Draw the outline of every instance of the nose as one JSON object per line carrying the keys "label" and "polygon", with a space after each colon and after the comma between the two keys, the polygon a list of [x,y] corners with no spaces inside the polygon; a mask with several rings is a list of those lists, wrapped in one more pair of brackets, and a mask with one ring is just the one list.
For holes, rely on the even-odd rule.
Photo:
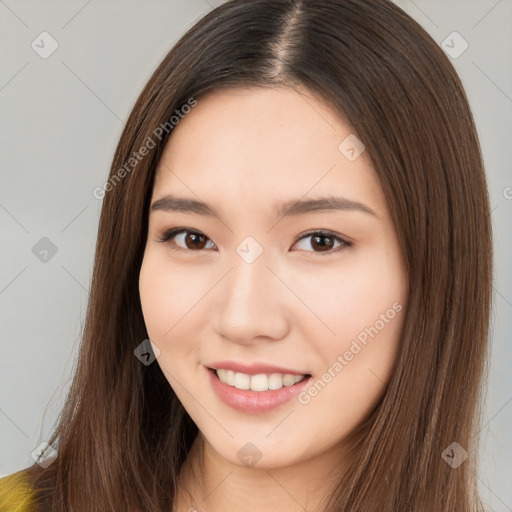
{"label": "nose", "polygon": [[214,328],[217,334],[238,344],[251,344],[266,341],[276,341],[287,336],[291,323],[291,313],[290,306],[293,300],[293,295],[280,278],[276,276],[277,272],[269,267],[266,260],[262,256],[250,264],[237,256],[233,261],[233,266],[220,285],[215,295],[216,299],[214,310]]}

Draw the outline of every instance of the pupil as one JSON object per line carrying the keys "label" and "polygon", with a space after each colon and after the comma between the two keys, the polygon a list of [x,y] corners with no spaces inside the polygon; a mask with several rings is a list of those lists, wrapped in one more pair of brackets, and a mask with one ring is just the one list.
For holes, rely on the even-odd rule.
{"label": "pupil", "polygon": [[[192,240],[192,245],[196,244],[195,245],[195,248],[203,248],[205,244],[204,241],[204,235],[200,235],[193,233],[189,233],[186,238],[187,246],[189,241]],[[199,240],[202,239],[203,243],[198,246],[197,241]]]}
{"label": "pupil", "polygon": [[[312,242],[312,246],[315,248],[320,248],[321,250],[330,249],[332,244],[332,238],[326,235],[318,235],[313,237]],[[322,243],[319,241],[323,239],[326,239],[330,241],[330,243]]]}

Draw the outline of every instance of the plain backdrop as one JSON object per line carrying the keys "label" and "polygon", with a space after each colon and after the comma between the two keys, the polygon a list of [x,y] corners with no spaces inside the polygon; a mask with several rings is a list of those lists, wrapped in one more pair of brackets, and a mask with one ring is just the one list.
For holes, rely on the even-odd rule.
{"label": "plain backdrop", "polygon": [[[87,302],[101,202],[91,192],[106,180],[117,141],[134,101],[150,75],[179,37],[207,12],[220,3],[213,0],[103,1],[0,0],[0,341],[0,477],[33,464],[31,453],[52,431],[69,386]],[[448,53],[466,88],[480,136],[489,182],[495,239],[495,271],[490,374],[481,438],[479,481],[481,495],[495,512],[512,511],[512,438],[512,387],[510,379],[512,315],[512,267],[511,263],[512,163],[512,0],[433,1],[428,0],[396,0],[397,4],[417,20]]]}

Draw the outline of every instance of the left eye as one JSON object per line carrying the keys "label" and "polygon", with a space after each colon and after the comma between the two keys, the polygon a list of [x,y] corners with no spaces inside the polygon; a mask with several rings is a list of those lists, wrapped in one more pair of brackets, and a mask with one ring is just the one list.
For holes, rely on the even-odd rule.
{"label": "left eye", "polygon": [[[332,233],[328,232],[311,232],[301,237],[297,243],[303,242],[308,239],[312,239],[308,244],[306,241],[307,246],[319,249],[312,252],[328,253],[337,252],[351,246],[351,243]],[[334,248],[336,243],[339,244]]]}
{"label": "left eye", "polygon": [[[180,228],[181,229],[172,229],[165,232],[163,234],[157,241],[162,242],[172,242],[170,246],[176,245],[176,240],[181,240],[182,244],[184,243],[186,247],[172,247],[177,250],[198,249],[203,249],[205,244],[205,240],[209,240],[207,236],[199,232],[184,229]],[[214,247],[216,245],[211,242]]]}
{"label": "left eye", "polygon": [[[176,250],[203,250],[208,243],[211,244],[210,248],[216,248],[215,244],[204,234],[196,231],[180,228],[169,230],[163,233],[156,241],[166,243],[171,242],[171,247]],[[314,231],[301,236],[294,245],[304,243],[314,250],[311,252],[324,253],[331,253],[340,251],[353,244],[330,232],[318,231]],[[304,241],[311,239],[309,243]]]}

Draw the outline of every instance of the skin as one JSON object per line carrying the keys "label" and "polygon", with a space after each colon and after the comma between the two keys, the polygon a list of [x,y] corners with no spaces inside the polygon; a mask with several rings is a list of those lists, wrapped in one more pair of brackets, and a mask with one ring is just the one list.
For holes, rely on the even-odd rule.
{"label": "skin", "polygon": [[[157,210],[150,213],[147,243],[140,273],[140,297],[149,337],[160,351],[156,361],[200,431],[181,474],[180,493],[175,510],[238,510],[241,502],[245,511],[314,510],[346,466],[354,432],[381,397],[395,362],[404,315],[408,283],[395,231],[379,181],[366,151],[352,162],[337,148],[352,131],[349,123],[308,90],[278,87],[235,89],[211,92],[198,99],[198,105],[175,127],[158,165],[151,203],[167,194],[205,201],[218,210],[222,220],[198,214]],[[310,373],[316,381],[330,369],[331,380],[305,404],[295,399],[267,413],[252,414],[230,408],[213,392],[205,365],[220,360],[269,363]],[[373,210],[376,215],[357,210],[311,212],[286,218],[275,214],[274,205],[283,201],[321,198],[332,194],[362,203]],[[355,338],[381,318],[377,332],[349,361],[344,356]],[[253,237],[264,252],[250,264],[235,251],[247,236]],[[246,467],[236,455],[247,442],[254,443],[262,457],[254,467]],[[207,236],[201,244],[182,233],[166,243],[157,240],[167,229],[182,227]],[[311,231],[326,230],[351,243],[350,247],[328,238],[326,250],[314,244],[313,236],[302,237]],[[340,355],[346,363],[339,372],[332,368]]]}

